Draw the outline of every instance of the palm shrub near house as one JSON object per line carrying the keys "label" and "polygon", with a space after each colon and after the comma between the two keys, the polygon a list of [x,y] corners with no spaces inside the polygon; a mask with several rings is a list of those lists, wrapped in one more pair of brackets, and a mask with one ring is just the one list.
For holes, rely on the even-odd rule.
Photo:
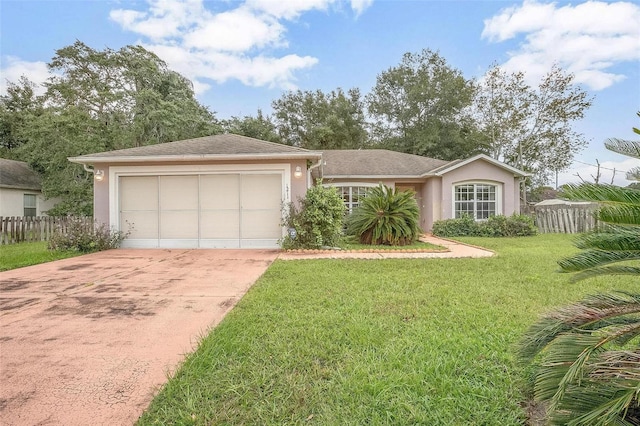
{"label": "palm shrub near house", "polygon": [[368,191],[366,196],[348,218],[347,223],[347,234],[356,236],[362,244],[377,245],[388,245],[401,246],[413,244],[420,235],[421,231],[418,225],[419,217],[419,209],[415,197],[415,191],[399,191],[381,184]]}
{"label": "palm shrub near house", "polygon": [[[549,404],[548,412],[552,424],[585,425],[640,425],[640,293],[618,292],[611,294],[597,294],[544,316],[527,331],[521,343],[520,354],[526,362],[533,362],[537,370],[534,387],[534,397]],[[562,271],[577,274],[572,277],[574,281],[604,275],[640,275],[640,191],[629,188],[584,183],[568,186],[563,195],[571,199],[599,202],[601,206],[596,214],[601,226],[599,230],[579,237],[575,245],[584,251],[558,262]],[[613,151],[640,158],[640,141],[609,140],[606,146]],[[639,181],[640,167],[629,172],[628,177]]]}
{"label": "palm shrub near house", "polygon": [[335,188],[322,186],[319,180],[316,185],[309,189],[304,197],[298,200],[299,208],[292,203],[287,207],[283,223],[290,232],[281,240],[281,246],[286,249],[305,248],[320,248],[324,246],[337,246],[342,235],[344,221],[345,207],[342,199]]}

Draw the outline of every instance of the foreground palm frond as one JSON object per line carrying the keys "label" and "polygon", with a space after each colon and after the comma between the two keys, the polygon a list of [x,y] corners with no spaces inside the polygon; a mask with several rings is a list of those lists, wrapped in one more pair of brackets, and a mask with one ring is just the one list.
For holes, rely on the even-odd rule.
{"label": "foreground palm frond", "polygon": [[[525,362],[539,362],[534,387],[535,398],[548,402],[549,419],[552,424],[565,425],[640,425],[640,293],[619,292],[591,296],[579,302],[557,310],[543,317],[527,331],[521,342],[520,355]],[[579,237],[575,245],[584,251],[558,262],[562,272],[575,273],[573,281],[601,275],[627,275],[640,276],[640,190],[609,185],[583,183],[579,185],[568,185],[564,192],[566,198],[598,202],[600,206],[596,214],[601,226],[595,232]],[[608,148],[640,159],[640,141],[625,141],[612,139],[607,142]],[[640,168],[627,175],[640,176]]]}

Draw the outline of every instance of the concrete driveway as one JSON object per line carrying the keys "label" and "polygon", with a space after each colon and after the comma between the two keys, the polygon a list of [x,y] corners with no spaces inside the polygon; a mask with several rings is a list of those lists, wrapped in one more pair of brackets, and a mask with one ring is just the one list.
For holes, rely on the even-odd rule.
{"label": "concrete driveway", "polygon": [[0,273],[0,423],[4,425],[125,425],[134,423],[150,402],[155,393],[209,329],[216,325],[278,256],[278,250],[121,250],[107,251]]}

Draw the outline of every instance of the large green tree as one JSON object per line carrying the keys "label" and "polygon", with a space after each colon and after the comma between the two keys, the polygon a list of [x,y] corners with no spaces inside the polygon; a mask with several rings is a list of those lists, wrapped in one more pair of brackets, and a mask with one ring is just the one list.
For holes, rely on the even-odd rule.
{"label": "large green tree", "polygon": [[355,149],[365,147],[368,141],[367,127],[364,111],[364,106],[359,89],[350,89],[346,92],[339,88],[327,94],[320,90],[312,91],[298,91],[284,93],[281,98],[272,102],[277,129],[284,143],[309,149]]}
{"label": "large green tree", "polygon": [[[101,51],[93,49],[78,40],[72,45],[59,49],[49,64],[53,76],[45,83],[46,93],[36,100],[29,92],[30,83],[23,81],[13,86],[14,92],[0,98],[0,112],[18,110],[13,106],[21,99],[30,99],[34,102],[12,115],[1,114],[0,128],[11,127],[11,138],[16,141],[12,157],[26,161],[42,175],[43,191],[46,196],[63,200],[49,214],[92,214],[92,176],[80,166],[67,161],[67,157],[102,151],[152,144],[219,133],[221,129],[213,113],[197,102],[190,81],[172,70],[154,54],[139,46],[127,46],[117,51],[108,48]],[[28,125],[10,125],[28,119]],[[5,121],[5,117],[11,118],[12,122]]]}
{"label": "large green tree", "polygon": [[480,151],[481,141],[477,136],[473,122],[465,112],[471,104],[474,92],[474,85],[462,75],[461,71],[450,66],[439,53],[426,49],[418,53],[406,53],[399,65],[392,67],[378,75],[376,83],[372,90],[366,97],[368,112],[375,121],[373,128],[373,135],[378,144],[398,151],[448,160],[468,157]]}
{"label": "large green tree", "polygon": [[[640,291],[592,295],[581,301],[552,312],[542,318],[528,330],[522,342],[521,353],[526,361],[532,361],[537,355],[541,355],[535,382],[535,397],[548,403],[551,424],[566,425],[640,425]],[[582,235],[575,244],[583,251],[559,262],[562,272],[576,273],[574,281],[598,276],[625,275],[640,277],[640,190],[600,184],[584,183],[580,185],[568,185],[563,194],[571,199],[594,201],[600,204],[597,216],[601,226],[596,232]],[[609,139],[605,145],[611,150],[640,159],[640,140],[632,141]],[[637,176],[639,169],[634,169],[629,176]]]}
{"label": "large green tree", "polygon": [[245,116],[241,118],[235,116],[228,120],[224,120],[222,124],[225,132],[236,134],[272,142],[281,143],[282,139],[278,133],[275,124],[269,115],[265,116],[259,108],[256,116]]}
{"label": "large green tree", "polygon": [[536,185],[546,184],[553,173],[565,170],[569,167],[574,157],[588,142],[584,135],[574,130],[573,126],[576,121],[582,118],[592,102],[587,93],[574,83],[574,76],[555,66],[543,77],[538,87],[531,87],[526,81],[524,72],[507,72],[494,64],[478,83],[474,104],[475,119],[486,143],[488,154],[497,159],[511,165],[533,173]]}

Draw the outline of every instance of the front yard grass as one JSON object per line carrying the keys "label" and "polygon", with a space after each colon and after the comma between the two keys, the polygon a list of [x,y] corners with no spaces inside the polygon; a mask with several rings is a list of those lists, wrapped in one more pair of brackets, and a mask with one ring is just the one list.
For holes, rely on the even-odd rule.
{"label": "front yard grass", "polygon": [[523,392],[529,373],[516,366],[513,348],[525,330],[544,311],[579,299],[588,294],[615,289],[638,289],[635,277],[604,277],[570,284],[568,275],[556,273],[558,259],[575,252],[569,235],[542,235],[522,238],[465,238],[461,240],[497,251],[493,258],[467,259],[310,260],[276,261],[220,325],[201,341],[199,348],[190,355],[139,420],[139,425],[174,424],[233,424],[402,425],[417,424],[440,425],[523,425],[527,418],[520,404],[529,397]]}
{"label": "front yard grass", "polygon": [[16,244],[0,245],[0,271],[3,271],[62,259],[80,255],[81,253],[73,251],[52,251],[47,249],[47,242],[26,242]]}

